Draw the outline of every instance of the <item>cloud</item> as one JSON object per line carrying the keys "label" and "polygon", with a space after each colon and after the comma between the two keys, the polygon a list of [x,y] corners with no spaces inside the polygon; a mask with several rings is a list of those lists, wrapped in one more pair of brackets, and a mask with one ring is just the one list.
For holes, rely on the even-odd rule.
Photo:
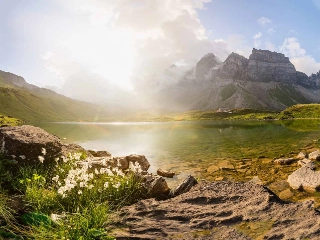
{"label": "cloud", "polygon": [[258,24],[262,26],[263,27],[264,27],[272,23],[272,20],[268,18],[264,17],[262,17],[257,20]]}
{"label": "cloud", "polygon": [[271,35],[275,33],[275,29],[273,28],[269,28],[267,31],[267,33]]}
{"label": "cloud", "polygon": [[307,55],[306,50],[301,47],[299,42],[297,38],[286,38],[283,43],[279,48],[280,51],[290,58],[290,60],[294,65],[298,71],[302,71],[308,75],[310,75],[319,71],[320,69],[320,63],[316,62],[316,61],[311,55]]}
{"label": "cloud", "polygon": [[[198,18],[197,10],[203,8],[205,3],[211,0],[133,0],[111,1],[93,0],[89,2],[82,0],[71,0],[67,1],[55,0],[59,7],[72,16],[79,22],[84,23],[82,28],[70,32],[60,39],[54,48],[48,49],[48,54],[44,53],[43,57],[47,69],[59,75],[62,81],[65,95],[74,96],[71,85],[78,83],[85,86],[87,93],[85,99],[92,93],[100,90],[101,94],[94,94],[96,99],[104,99],[100,97],[109,93],[105,87],[91,87],[85,77],[90,78],[91,85],[103,86],[103,82],[112,89],[118,87],[125,90],[144,92],[154,88],[160,84],[167,85],[174,84],[179,78],[168,78],[164,73],[173,63],[183,63],[183,70],[194,65],[201,57],[209,52],[221,52],[223,56],[224,51],[219,49],[223,44],[208,40],[208,34]],[[79,93],[76,98],[81,98]],[[181,76],[177,72],[175,76]]]}
{"label": "cloud", "polygon": [[261,38],[263,34],[260,32],[256,34],[255,34],[253,38],[254,39],[260,39]]}

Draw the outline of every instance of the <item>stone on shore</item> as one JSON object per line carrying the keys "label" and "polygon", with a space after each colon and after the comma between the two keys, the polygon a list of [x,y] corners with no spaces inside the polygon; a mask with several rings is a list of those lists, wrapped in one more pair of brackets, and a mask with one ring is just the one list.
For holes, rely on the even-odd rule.
{"label": "stone on shore", "polygon": [[193,176],[189,175],[186,179],[181,182],[175,189],[171,190],[170,195],[172,197],[174,197],[180,195],[189,191],[193,186],[197,184],[197,181]]}
{"label": "stone on shore", "polygon": [[275,159],[274,162],[275,164],[284,165],[288,165],[294,162],[294,158],[282,158],[278,159]]}
{"label": "stone on shore", "polygon": [[85,152],[87,151],[78,145],[74,144],[66,144],[62,143],[58,137],[48,133],[40,128],[28,125],[22,125],[24,126],[4,127],[0,128],[0,150],[3,155],[8,159],[14,160],[17,165],[34,165],[40,163],[48,164],[54,161],[56,157],[66,156],[70,153],[81,152]]}
{"label": "stone on shore", "polygon": [[[188,192],[173,198],[163,201],[157,201],[154,199],[148,199],[140,201],[133,205],[122,208],[119,213],[120,217],[115,217],[112,222],[110,228],[110,234],[118,239],[235,239],[239,240],[254,239],[319,239],[319,231],[320,213],[313,208],[313,202],[309,201],[293,203],[285,203],[269,190],[262,186],[250,183],[245,183],[221,181],[222,182],[202,182],[194,187]],[[262,226],[257,229],[249,229],[245,231],[240,227],[245,224],[250,224],[253,226]],[[254,230],[256,234],[254,237],[246,234]],[[286,196],[291,195],[288,191]]]}
{"label": "stone on shore", "polygon": [[307,166],[312,169],[315,169],[315,165],[313,161],[309,159],[306,158],[298,161],[298,165],[302,167]]}
{"label": "stone on shore", "polygon": [[300,160],[307,158],[307,154],[303,152],[301,152],[295,157]]}
{"label": "stone on shore", "polygon": [[318,150],[315,151],[308,154],[308,158],[311,160],[319,160],[320,158],[320,151]]}
{"label": "stone on shore", "polygon": [[313,192],[319,189],[320,185],[320,171],[317,171],[313,170],[312,166],[310,167],[307,163],[305,166],[295,171],[290,175],[289,175],[287,180],[291,188],[296,189],[304,190],[306,191]]}

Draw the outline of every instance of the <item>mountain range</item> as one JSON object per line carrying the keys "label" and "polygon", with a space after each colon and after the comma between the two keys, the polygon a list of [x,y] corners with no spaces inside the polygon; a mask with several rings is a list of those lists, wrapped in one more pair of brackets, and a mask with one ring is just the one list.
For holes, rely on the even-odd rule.
{"label": "mountain range", "polygon": [[[207,111],[222,108],[232,109],[237,108],[247,108],[259,110],[282,110],[290,106],[300,103],[320,103],[320,71],[310,76],[296,70],[294,66],[284,54],[269,51],[253,49],[249,59],[232,52],[223,63],[212,53],[206,54],[192,69],[186,72],[174,74],[181,70],[173,64],[166,73],[170,79],[179,76],[172,84],[157,84],[161,87],[156,87],[147,93],[144,98],[154,102],[149,112],[177,112],[193,110]],[[118,104],[114,103],[102,106],[72,99],[45,88],[41,88],[28,83],[21,77],[8,72],[0,71],[0,114],[12,116],[27,121],[98,121],[126,119],[130,116],[145,111],[138,107],[127,106],[126,108]],[[132,94],[132,102],[135,99]]]}
{"label": "mountain range", "polygon": [[152,93],[157,97],[157,102],[161,102],[164,108],[166,106],[184,111],[189,110],[214,110],[220,108],[246,108],[266,110],[281,110],[298,103],[316,103],[320,102],[320,72],[313,74],[309,77],[304,73],[296,71],[295,67],[284,54],[263,50],[252,49],[252,53],[248,59],[236,53],[231,53],[223,63],[212,53],[203,56],[193,69],[188,72],[175,84]]}

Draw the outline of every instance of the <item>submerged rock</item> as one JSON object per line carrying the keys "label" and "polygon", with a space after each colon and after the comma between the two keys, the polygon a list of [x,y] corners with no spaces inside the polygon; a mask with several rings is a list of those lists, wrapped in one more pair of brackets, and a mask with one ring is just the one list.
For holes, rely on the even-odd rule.
{"label": "submerged rock", "polygon": [[166,171],[159,168],[157,171],[157,174],[160,176],[168,178],[173,178],[175,175],[175,173],[170,171]]}
{"label": "submerged rock", "polygon": [[320,172],[318,171],[314,171],[314,167],[315,166],[310,163],[306,164],[306,165],[295,171],[290,175],[288,176],[288,180],[287,180],[290,186],[294,189],[299,189],[309,191],[316,191],[320,186]]}
{"label": "submerged rock", "polygon": [[275,159],[274,162],[275,164],[284,165],[288,165],[294,162],[294,158],[282,158],[278,159]]}
{"label": "submerged rock", "polygon": [[[163,201],[157,201],[154,199],[143,200],[131,206],[125,207],[120,210],[120,217],[113,220],[113,224],[116,230],[109,233],[119,239],[235,239],[239,240],[250,239],[319,239],[319,231],[320,213],[314,210],[312,201],[301,202],[297,203],[285,203],[265,187],[250,183],[228,182],[223,181],[221,182],[203,182],[192,188],[191,191],[170,199]],[[259,228],[245,231],[240,227],[244,224],[258,224]],[[250,235],[250,230],[255,231],[255,235]]]}

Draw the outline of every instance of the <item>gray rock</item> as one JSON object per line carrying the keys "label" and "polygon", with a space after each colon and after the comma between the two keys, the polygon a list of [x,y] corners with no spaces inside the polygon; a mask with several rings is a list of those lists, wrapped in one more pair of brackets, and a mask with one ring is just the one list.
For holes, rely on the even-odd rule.
{"label": "gray rock", "polygon": [[319,160],[320,158],[320,151],[318,150],[315,151],[308,154],[308,158],[311,160]]}
{"label": "gray rock", "polygon": [[294,162],[294,158],[282,158],[274,160],[275,165],[276,164],[283,165],[288,165]]}
{"label": "gray rock", "polygon": [[315,169],[315,165],[313,161],[309,159],[306,158],[298,161],[298,165],[302,167],[306,166],[312,169]]}
{"label": "gray rock", "polygon": [[172,197],[177,196],[184,193],[188,192],[193,186],[197,184],[197,181],[193,176],[189,175],[186,179],[181,182],[175,189],[171,190],[170,195]]}
{"label": "gray rock", "polygon": [[307,158],[307,154],[303,152],[301,152],[295,157],[300,160],[303,159]]}
{"label": "gray rock", "polygon": [[295,171],[291,174],[289,175],[287,180],[290,186],[294,189],[299,189],[313,192],[320,188],[320,172],[316,171],[315,171],[307,165]]}
{"label": "gray rock", "polygon": [[[142,200],[135,204],[121,208],[119,214],[121,216],[113,220],[109,229],[115,229],[109,234],[119,239],[211,239],[215,240],[222,239],[235,239],[239,240],[260,239],[319,239],[319,230],[320,214],[313,207],[313,201],[289,203],[284,203],[269,190],[262,186],[250,183],[243,183],[222,181],[220,182],[201,182],[186,193],[164,201],[157,201],[153,199]],[[269,223],[269,227],[265,228],[266,225],[260,225],[264,227],[260,236],[250,237],[244,234],[238,226],[259,223]]]}
{"label": "gray rock", "polygon": [[140,166],[142,171],[147,171],[149,169],[150,165],[150,164],[144,155],[140,155],[132,154],[133,155],[126,156],[126,161],[127,159],[128,163],[132,162],[133,164],[138,163]]}
{"label": "gray rock", "polygon": [[74,144],[66,144],[62,143],[58,137],[48,133],[40,128],[28,125],[23,126],[7,127],[0,128],[0,151],[6,158],[14,160],[19,165],[32,165],[37,164],[40,162],[47,164],[53,162],[56,157],[64,156],[68,156],[69,153],[80,152],[85,152],[87,151],[78,145]]}
{"label": "gray rock", "polygon": [[219,63],[219,61],[216,56],[213,53],[209,53],[207,54],[201,58],[199,62],[197,63],[195,71],[195,74],[197,78],[202,79],[204,78],[207,73],[208,75],[209,70],[214,67],[218,65]]}
{"label": "gray rock", "polygon": [[111,153],[110,153],[107,151],[100,151],[88,150],[88,152],[92,154],[93,157],[111,157]]}
{"label": "gray rock", "polygon": [[150,174],[149,174],[142,176],[142,178],[144,180],[144,184],[143,185],[146,190],[147,194],[148,197],[151,198],[163,199],[167,199],[170,191],[170,189],[167,184],[166,180],[162,177]]}

